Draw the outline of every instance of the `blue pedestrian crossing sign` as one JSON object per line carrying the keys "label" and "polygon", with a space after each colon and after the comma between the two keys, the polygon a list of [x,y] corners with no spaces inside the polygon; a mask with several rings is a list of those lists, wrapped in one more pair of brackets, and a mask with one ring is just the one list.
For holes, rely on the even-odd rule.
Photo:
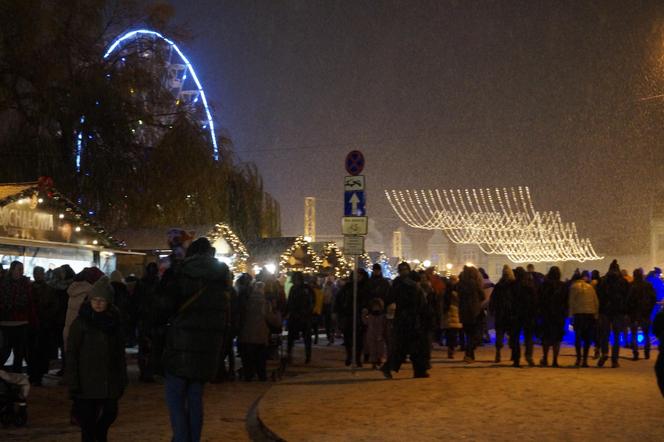
{"label": "blue pedestrian crossing sign", "polygon": [[344,191],[344,216],[366,216],[366,199],[364,191]]}

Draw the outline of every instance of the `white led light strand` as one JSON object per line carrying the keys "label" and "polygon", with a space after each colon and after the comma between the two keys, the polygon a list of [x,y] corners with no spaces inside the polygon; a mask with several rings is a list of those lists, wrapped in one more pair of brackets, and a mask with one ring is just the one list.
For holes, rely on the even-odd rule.
{"label": "white led light strand", "polygon": [[407,225],[420,229],[444,231],[451,241],[458,244],[477,244],[484,253],[505,255],[512,261],[517,263],[530,262],[583,261],[603,259],[595,251],[589,239],[580,239],[574,223],[563,223],[559,212],[539,212],[535,210],[528,187],[511,188],[448,190],[398,190],[384,191],[389,203],[399,218]]}

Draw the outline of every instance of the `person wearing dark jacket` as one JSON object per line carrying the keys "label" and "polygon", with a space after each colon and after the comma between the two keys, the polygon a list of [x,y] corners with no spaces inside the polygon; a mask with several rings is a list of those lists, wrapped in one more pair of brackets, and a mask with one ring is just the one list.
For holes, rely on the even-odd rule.
{"label": "person wearing dark jacket", "polygon": [[170,291],[163,299],[170,318],[166,333],[166,339],[163,357],[163,366],[165,374],[166,399],[169,410],[174,441],[200,441],[203,423],[203,392],[205,383],[210,381],[217,375],[229,308],[226,293],[228,289],[228,267],[214,258],[214,250],[207,238],[199,238],[192,243],[187,250],[185,258],[175,271],[175,284],[170,285]]}
{"label": "person wearing dark jacket", "polygon": [[496,338],[495,344],[496,350],[495,363],[501,363],[501,351],[503,347],[505,335],[510,333],[511,319],[511,311],[512,293],[515,282],[515,277],[510,265],[504,265],[501,278],[495,286],[493,290],[489,304],[489,311],[494,319]]}
{"label": "person wearing dark jacket", "polygon": [[0,282],[0,332],[4,340],[0,354],[0,367],[3,367],[13,350],[14,355],[12,371],[16,373],[21,373],[23,360],[27,355],[30,331],[36,330],[38,323],[36,308],[32,295],[32,289],[29,279],[23,275],[24,267],[20,261],[13,261],[10,265],[9,271]]}
{"label": "person wearing dark jacket", "polygon": [[[336,309],[340,322],[341,329],[344,337],[344,346],[346,350],[345,366],[350,366],[353,359],[352,348],[353,350],[353,283],[352,276],[339,292],[336,301]],[[358,269],[357,297],[356,322],[357,329],[356,350],[356,360],[357,366],[361,367],[365,340],[364,338],[366,329],[362,319],[362,310],[368,311],[370,300],[370,286],[367,272],[363,269]]]}
{"label": "person wearing dark jacket", "polygon": [[292,276],[293,285],[290,290],[286,308],[288,323],[288,358],[292,361],[292,352],[294,344],[301,333],[303,337],[305,346],[305,363],[311,362],[312,344],[312,338],[311,334],[313,317],[314,301],[314,295],[313,291],[305,282],[302,272],[294,272]]}
{"label": "person wearing dark jacket", "polygon": [[136,298],[137,310],[136,318],[137,322],[139,380],[143,382],[154,382],[155,366],[153,353],[153,333],[155,329],[155,308],[156,296],[159,286],[159,272],[157,264],[153,262],[146,266],[144,275],[137,283],[134,296]]}
{"label": "person wearing dark jacket", "polygon": [[520,339],[521,333],[523,333],[526,350],[525,354],[527,362],[529,366],[534,366],[533,355],[533,337],[538,303],[537,294],[537,290],[531,273],[526,271],[521,267],[517,267],[515,274],[516,281],[513,293],[513,299],[511,311],[512,316],[510,341],[511,342],[513,367],[520,367],[521,350]]}
{"label": "person wearing dark jacket", "polygon": [[633,281],[630,287],[628,297],[628,312],[631,323],[630,324],[632,341],[631,345],[633,352],[633,360],[638,360],[639,356],[637,335],[639,326],[642,330],[644,339],[644,355],[645,359],[649,359],[650,355],[650,335],[649,331],[651,323],[651,316],[657,300],[655,291],[652,285],[644,279],[644,274],[643,269],[638,268],[633,271]]}
{"label": "person wearing dark jacket", "polygon": [[408,263],[403,262],[398,266],[399,276],[393,281],[390,297],[395,300],[396,310],[393,325],[393,348],[381,370],[386,378],[392,378],[391,371],[399,371],[402,363],[408,355],[412,364],[415,378],[425,378],[430,376],[427,372],[429,363],[428,356],[430,352],[430,336],[432,312],[427,301],[424,293],[418,285],[420,275],[416,272],[411,272]]}
{"label": "person wearing dark jacket", "polygon": [[31,337],[30,348],[28,355],[28,372],[31,384],[36,385],[41,385],[43,376],[48,372],[49,362],[57,347],[56,338],[58,331],[57,323],[59,306],[57,296],[54,289],[46,283],[44,268],[37,266],[33,270],[32,296],[36,306],[38,322],[38,327],[34,329]]}
{"label": "person wearing dark jacket", "polygon": [[464,361],[468,363],[475,361],[475,350],[481,338],[481,324],[482,304],[485,298],[484,283],[482,276],[476,268],[471,266],[464,266],[457,286],[457,290],[459,297],[459,313],[465,336],[465,349],[466,353]]}
{"label": "person wearing dark jacket", "polygon": [[565,333],[565,322],[568,312],[568,289],[566,284],[561,281],[561,274],[560,269],[556,266],[550,267],[550,269],[543,282],[539,299],[539,314],[542,321],[542,336],[543,356],[540,365],[545,367],[548,366],[548,357],[549,349],[553,348],[553,354],[552,367],[558,367],[558,359],[561,343]]}
{"label": "person wearing dark jacket", "polygon": [[653,323],[653,334],[657,337],[659,344],[659,350],[657,359],[654,367],[659,388],[662,395],[664,398],[664,310],[660,310],[655,316]]}
{"label": "person wearing dark jacket", "polygon": [[627,300],[629,288],[628,282],[623,278],[617,261],[614,259],[610,265],[608,273],[601,279],[597,287],[597,291],[599,302],[599,335],[601,350],[601,356],[598,362],[598,367],[603,367],[608,358],[609,342],[611,332],[613,332],[613,343],[611,353],[611,358],[612,368],[619,368],[620,334],[623,330],[627,313]]}
{"label": "person wearing dark jacket", "polygon": [[74,400],[74,409],[81,428],[82,441],[106,441],[108,430],[117,417],[118,411],[118,400],[122,396],[127,384],[127,375],[124,349],[123,332],[121,328],[119,311],[113,305],[114,291],[105,275],[93,285],[89,295],[89,301],[83,302],[78,316],[72,324],[68,336],[66,373],[70,397]]}
{"label": "person wearing dark jacket", "polygon": [[[370,299],[377,298],[382,300],[384,305],[387,297],[390,290],[390,283],[387,278],[383,277],[381,264],[375,263],[372,268],[372,273],[369,279],[369,283]],[[387,306],[385,305],[385,309]]]}

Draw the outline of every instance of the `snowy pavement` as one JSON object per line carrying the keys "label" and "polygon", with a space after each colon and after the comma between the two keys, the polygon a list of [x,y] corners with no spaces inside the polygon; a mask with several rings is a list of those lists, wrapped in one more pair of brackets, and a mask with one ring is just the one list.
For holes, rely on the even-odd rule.
{"label": "snowy pavement", "polygon": [[[478,363],[467,365],[458,359],[449,361],[440,350],[435,350],[430,379],[413,379],[409,364],[392,380],[385,380],[379,371],[362,370],[353,375],[345,370],[337,369],[299,376],[273,386],[258,404],[258,415],[263,425],[275,435],[288,441],[388,441],[461,440],[603,441],[607,440],[648,441],[664,441],[664,401],[657,388],[653,369],[654,359],[634,362],[626,358],[632,354],[624,349],[620,368],[595,368],[596,361],[591,361],[593,368],[574,368],[574,350],[568,346],[563,349],[562,368],[511,368],[508,363],[493,364],[493,348],[485,347],[478,351]],[[535,357],[541,357],[541,349],[536,346]]]}

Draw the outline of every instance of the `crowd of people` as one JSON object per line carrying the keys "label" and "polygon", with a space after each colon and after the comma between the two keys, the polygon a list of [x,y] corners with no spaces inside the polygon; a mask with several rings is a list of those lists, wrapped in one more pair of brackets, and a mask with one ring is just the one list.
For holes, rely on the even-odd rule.
{"label": "crowd of people", "polygon": [[[304,364],[311,363],[313,346],[324,336],[331,346],[342,336],[346,366],[369,364],[389,379],[409,360],[415,378],[428,377],[433,346],[445,347],[449,359],[461,350],[465,363],[474,363],[476,347],[490,343],[488,329],[495,329],[495,362],[501,362],[504,343],[510,345],[512,366],[522,365],[522,341],[526,365],[535,366],[534,342],[542,343],[541,366],[559,367],[560,347],[570,321],[574,330],[577,367],[588,367],[590,349],[594,344],[598,367],[603,367],[610,358],[612,367],[618,367],[621,342],[628,345],[635,360],[641,356],[639,331],[642,335],[643,358],[650,358],[650,331],[664,339],[664,316],[659,315],[653,325],[657,303],[664,295],[660,268],[645,274],[640,268],[627,275],[614,260],[606,274],[577,270],[569,280],[563,280],[559,267],[551,267],[546,276],[528,268],[504,266],[500,280],[494,284],[483,269],[467,266],[457,275],[441,276],[432,268],[414,271],[406,261],[399,264],[395,280],[385,278],[378,263],[369,272],[360,268],[354,276],[306,275],[298,271],[280,279],[265,270],[257,275],[233,275],[227,266],[214,258],[215,251],[208,240],[200,237],[189,246],[183,256],[173,254],[165,271],[151,262],[140,279],[115,271],[107,276],[94,266],[76,273],[67,265],[50,270],[34,267],[32,281],[24,275],[23,263],[14,260],[6,271],[0,269],[0,361],[3,367],[13,353],[11,371],[22,374],[25,360],[30,384],[39,386],[53,364],[73,400],[72,420],[80,426],[83,440],[106,440],[108,430],[118,415],[118,402],[127,385],[126,347],[138,347],[139,381],[150,383],[163,378],[174,440],[199,440],[203,421],[203,392],[205,384],[237,379],[267,381],[267,361],[286,328],[285,359],[292,364],[295,341],[304,340]],[[236,369],[236,350],[242,365]],[[664,367],[664,360],[657,362],[660,372]]]}

